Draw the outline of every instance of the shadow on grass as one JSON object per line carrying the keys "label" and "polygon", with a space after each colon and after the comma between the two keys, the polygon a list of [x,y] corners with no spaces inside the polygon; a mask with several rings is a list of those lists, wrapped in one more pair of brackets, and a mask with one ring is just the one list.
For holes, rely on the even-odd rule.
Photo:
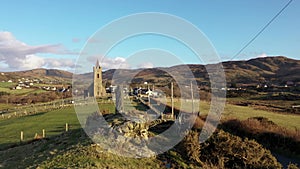
{"label": "shadow on grass", "polygon": [[40,116],[46,114],[46,112],[39,112],[39,113],[27,115],[27,117],[31,117]]}
{"label": "shadow on grass", "polygon": [[40,164],[44,161],[52,157],[54,157],[73,147],[78,144],[83,145],[88,145],[92,143],[92,142],[82,129],[76,129],[66,132],[62,133],[62,134],[46,138],[40,139],[36,139],[28,141],[11,144],[0,144],[0,161],[4,163],[0,164],[5,168],[17,168],[21,166],[24,168],[30,167],[31,168],[36,168],[38,164]]}

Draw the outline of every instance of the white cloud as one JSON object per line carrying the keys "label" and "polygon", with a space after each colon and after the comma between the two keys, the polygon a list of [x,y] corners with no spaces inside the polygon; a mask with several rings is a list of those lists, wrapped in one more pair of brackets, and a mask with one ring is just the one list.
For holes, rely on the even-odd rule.
{"label": "white cloud", "polygon": [[267,54],[266,53],[262,53],[258,55],[257,58],[262,58],[267,57]]}
{"label": "white cloud", "polygon": [[49,67],[58,69],[66,67],[70,68],[74,68],[75,66],[74,61],[69,59],[59,59],[47,58],[49,59],[45,59],[46,63],[46,66]]}
{"label": "white cloud", "polygon": [[2,65],[6,65],[7,69],[6,71],[11,71],[38,68],[42,67],[49,68],[69,69],[74,67],[74,61],[70,59],[46,58],[37,55],[41,54],[68,55],[76,54],[73,52],[71,52],[59,44],[44,45],[34,46],[27,45],[27,44],[16,39],[11,32],[0,32],[0,61]]}
{"label": "white cloud", "polygon": [[108,57],[88,57],[87,59],[90,63],[95,64],[98,58],[100,65],[104,70],[113,69],[123,69],[140,68],[153,68],[154,66],[151,62],[137,63],[131,62],[129,63],[127,59],[123,57],[110,58]]}
{"label": "white cloud", "polygon": [[139,68],[153,68],[154,67],[153,63],[149,62],[144,62],[146,63],[142,63],[137,66]]}
{"label": "white cloud", "polygon": [[118,57],[114,58],[103,58],[101,61],[101,65],[103,68],[104,69],[129,69],[130,67],[130,66],[126,60],[125,58],[121,57]]}
{"label": "white cloud", "polygon": [[127,58],[119,57],[113,58],[105,57],[101,57],[94,56],[90,57],[87,57],[87,61],[93,64],[95,64],[98,58],[100,65],[104,70],[111,69],[129,69],[131,68],[126,59]]}
{"label": "white cloud", "polygon": [[16,58],[14,59],[19,61],[17,62],[22,65],[22,68],[27,69],[31,69],[41,67],[45,64],[45,59],[37,56],[35,55],[26,55],[25,57],[21,59],[20,58]]}

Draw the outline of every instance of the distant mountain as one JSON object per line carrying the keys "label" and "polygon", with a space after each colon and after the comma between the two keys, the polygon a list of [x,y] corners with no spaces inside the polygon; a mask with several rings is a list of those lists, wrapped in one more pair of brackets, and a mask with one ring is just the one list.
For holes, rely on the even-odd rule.
{"label": "distant mountain", "polygon": [[63,81],[71,82],[71,81],[73,74],[67,71],[60,70],[54,69],[46,69],[40,68],[38,69],[29,70],[25,71],[9,72],[4,72],[0,74],[0,81],[15,80],[24,78],[35,79],[39,79],[49,81],[56,81],[54,80]]}
{"label": "distant mountain", "polygon": [[[222,63],[226,76],[226,80],[228,84],[232,83],[239,84],[256,84],[260,83],[275,84],[284,84],[289,81],[291,82],[300,84],[300,60],[296,60],[281,56],[275,57],[268,57],[251,59],[246,61],[227,61]],[[163,84],[169,83],[172,79],[172,75],[179,77],[179,81],[188,82],[190,78],[195,78],[199,84],[206,85],[210,80],[204,65],[194,64],[189,64],[187,65],[180,65],[164,68],[130,69],[120,69],[118,70],[114,69],[108,70],[103,72],[103,79],[106,81],[110,81],[113,77],[117,81],[125,80],[129,77],[132,77],[131,83],[141,83],[146,81],[150,83]],[[6,72],[0,75],[0,81],[11,79],[16,79],[24,77],[29,78],[36,78],[52,80],[65,80],[71,83],[72,77],[72,73],[65,71],[53,69],[34,69],[34,70],[15,72]],[[92,73],[87,73],[76,76],[83,80],[91,80],[93,77]],[[190,76],[193,75],[189,71],[193,73],[194,77]]]}
{"label": "distant mountain", "polygon": [[295,83],[300,83],[300,60],[296,60],[290,59],[286,57],[280,56],[276,56],[278,57],[273,57],[257,58],[246,61],[234,61],[224,62],[223,65],[224,66],[228,82],[244,83],[248,84],[249,83],[267,83],[280,84],[284,84],[288,81],[291,81]]}
{"label": "distant mountain", "polygon": [[[226,80],[228,84],[232,83],[239,84],[245,84],[245,85],[262,83],[269,84],[278,84],[276,85],[285,84],[289,81],[291,82],[300,84],[300,60],[296,60],[281,56],[273,57],[258,58],[252,59],[245,61],[228,61],[222,63],[226,76]],[[167,68],[152,68],[148,69],[128,70],[124,70],[120,71],[122,76],[118,76],[116,80],[121,79],[125,77],[135,75],[132,82],[138,83],[146,81],[152,83],[165,83],[171,82],[172,76],[166,72],[170,72],[177,77],[181,77],[180,81],[189,82],[189,79],[194,78],[198,81],[198,85],[199,84],[207,85],[209,81],[209,77],[206,70],[205,65],[194,64],[190,64],[186,65],[179,65]],[[109,70],[103,73],[104,79],[112,79],[113,74],[117,70]],[[190,70],[194,76],[193,78],[189,72]]]}

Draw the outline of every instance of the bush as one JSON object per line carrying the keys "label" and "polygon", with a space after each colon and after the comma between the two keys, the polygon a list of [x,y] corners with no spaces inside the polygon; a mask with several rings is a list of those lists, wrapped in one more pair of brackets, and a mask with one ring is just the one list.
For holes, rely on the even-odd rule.
{"label": "bush", "polygon": [[215,165],[224,168],[258,168],[262,169],[267,168],[265,169],[276,168],[282,168],[281,163],[277,162],[276,158],[272,155],[270,151],[264,148],[260,144],[253,140],[243,139],[239,137],[230,134],[221,130],[213,135],[211,138],[201,145],[201,154],[200,158],[204,163]]}
{"label": "bush", "polygon": [[277,125],[273,122],[263,117],[255,117],[245,120],[241,121],[236,119],[229,120],[222,123],[222,128],[227,131],[234,134],[244,138],[249,138],[254,139],[261,144],[271,149],[284,152],[290,155],[296,155],[300,153],[300,131],[298,130],[287,129],[283,127]]}
{"label": "bush", "polygon": [[187,160],[188,160],[194,164],[199,165],[203,165],[199,158],[200,156],[200,148],[199,137],[199,133],[195,131],[191,130],[179,144],[176,149],[178,149],[182,156]]}
{"label": "bush", "polygon": [[298,169],[300,168],[296,165],[298,164],[289,163],[291,164],[289,164],[287,169]]}

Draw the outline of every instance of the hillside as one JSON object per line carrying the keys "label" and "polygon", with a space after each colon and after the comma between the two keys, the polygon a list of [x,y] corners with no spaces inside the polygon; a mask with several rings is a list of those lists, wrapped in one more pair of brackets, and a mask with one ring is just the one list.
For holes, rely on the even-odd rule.
{"label": "hillside", "polygon": [[54,69],[48,69],[40,68],[38,69],[29,70],[25,71],[9,72],[5,72],[1,73],[0,77],[0,81],[4,81],[13,80],[13,81],[19,79],[25,78],[34,79],[40,79],[46,81],[59,81],[66,80],[70,82],[73,74],[67,71]]}
{"label": "hillside", "polygon": [[265,83],[285,84],[287,81],[300,82],[300,74],[299,76],[300,68],[300,61],[287,58],[282,56],[272,57],[258,58],[245,61],[224,62],[223,65],[224,66],[227,78],[227,81],[232,82],[234,81],[240,83],[262,83],[267,82]]}
{"label": "hillside", "polygon": [[[245,167],[252,168],[281,168],[282,166],[270,152],[270,151],[255,141],[241,138],[230,134],[221,130],[215,134],[204,144],[199,145],[198,139],[191,139],[199,133],[193,131],[180,143],[175,147],[167,152],[150,158],[132,158],[120,156],[110,153],[98,145],[93,143],[85,134],[82,129],[77,129],[54,137],[31,141],[9,149],[0,151],[0,168],[96,168],[149,168],[149,169],[158,168],[234,168],[232,167],[241,168]],[[201,151],[194,147],[201,147]]]}
{"label": "hillside", "polygon": [[[291,59],[281,56],[275,57],[257,58],[245,61],[232,61],[222,62],[226,76],[226,80],[228,84],[234,83],[246,85],[263,83],[268,84],[283,85],[290,81],[299,84],[300,80],[300,61]],[[120,80],[125,77],[134,75],[133,83],[140,83],[146,81],[152,83],[160,83],[169,82],[172,77],[166,72],[171,72],[172,74],[183,78],[179,80],[185,81],[189,81],[186,79],[192,78],[188,73],[186,66],[190,67],[189,68],[200,85],[206,85],[209,81],[209,77],[206,70],[204,65],[194,64],[188,64],[190,65],[179,65],[167,68],[152,68],[148,69],[128,70],[119,70],[123,76],[116,76],[115,80]],[[103,79],[112,79],[113,74],[116,70],[108,70],[103,73]]]}
{"label": "hillside", "polygon": [[[222,63],[224,68],[228,85],[233,83],[246,85],[262,83],[269,84],[284,85],[289,81],[299,85],[300,81],[300,60],[295,60],[282,56],[273,57],[257,58],[245,61],[227,61]],[[131,83],[141,83],[146,81],[150,83],[163,84],[167,83],[173,78],[168,72],[170,72],[174,75],[178,75],[183,78],[179,80],[189,82],[188,78],[194,78],[189,75],[186,68],[188,66],[199,84],[206,85],[210,81],[204,65],[194,64],[188,64],[190,65],[179,65],[166,68],[131,69],[120,69],[116,72],[116,69],[111,69],[103,72],[103,80],[110,80],[114,77],[115,81],[122,81],[129,77],[134,77],[131,81]],[[53,69],[36,69],[32,70],[15,72],[6,72],[0,75],[0,81],[6,81],[10,79],[16,79],[24,77],[29,78],[38,78],[48,80],[66,80],[70,82],[72,79],[72,73],[66,71]],[[85,80],[92,80],[92,73],[87,73],[85,74],[79,75],[80,79]]]}

